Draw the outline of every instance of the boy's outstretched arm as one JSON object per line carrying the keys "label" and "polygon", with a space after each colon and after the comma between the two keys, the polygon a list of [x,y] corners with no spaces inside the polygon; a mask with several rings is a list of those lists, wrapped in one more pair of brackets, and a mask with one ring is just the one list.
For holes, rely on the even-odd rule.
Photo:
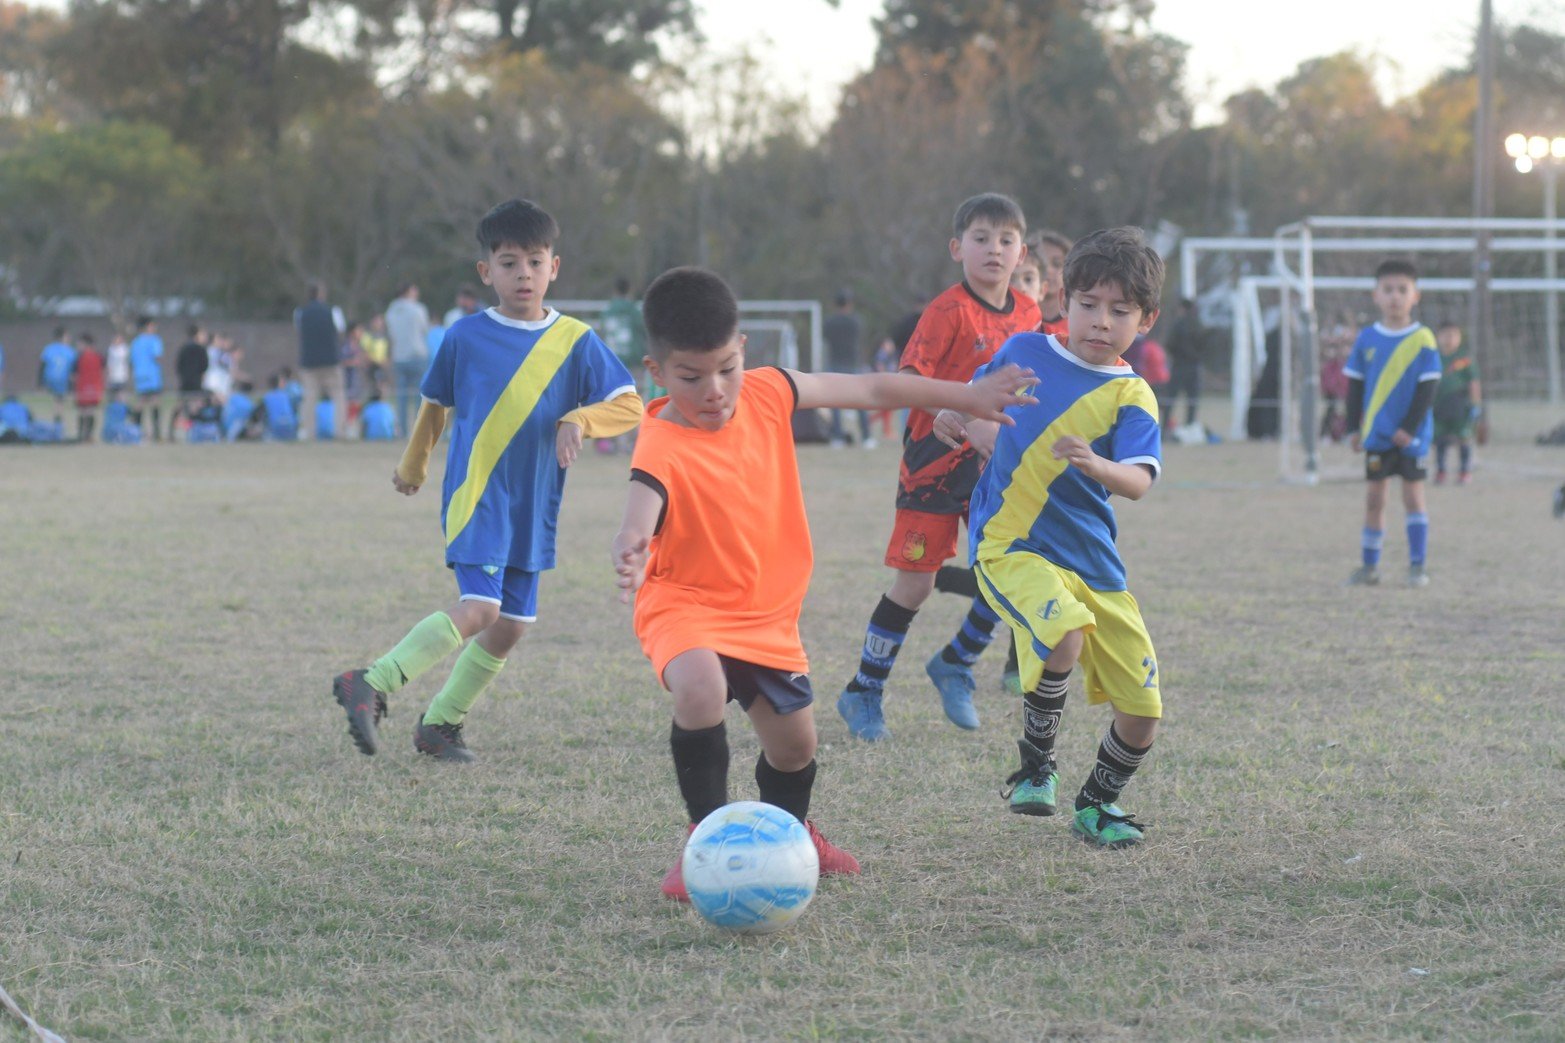
{"label": "boy's outstretched arm", "polygon": [[576,460],[584,438],[612,438],[631,430],[642,420],[644,403],[632,389],[610,399],[579,407],[567,413],[557,424],[556,448],[557,460],[561,467],[568,467]]}
{"label": "boy's outstretched arm", "polygon": [[658,491],[646,483],[633,479],[630,484],[625,513],[621,528],[614,538],[611,547],[611,558],[616,572],[621,602],[628,605],[644,581],[650,541],[654,534],[666,502]]}
{"label": "boy's outstretched arm", "polygon": [[1027,390],[1038,382],[1032,371],[1012,364],[1001,368],[968,384],[932,379],[908,373],[846,374],[788,372],[798,393],[797,408],[847,408],[873,410],[915,408],[934,413],[942,409],[951,409],[969,416],[1009,425],[1015,422],[1003,412],[1008,407],[1037,404]]}

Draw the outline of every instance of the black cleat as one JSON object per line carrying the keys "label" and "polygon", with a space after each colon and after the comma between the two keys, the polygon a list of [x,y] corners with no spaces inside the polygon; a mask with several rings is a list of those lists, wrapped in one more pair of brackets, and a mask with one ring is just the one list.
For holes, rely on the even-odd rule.
{"label": "black cleat", "polygon": [[477,758],[467,747],[461,733],[463,724],[426,724],[421,716],[415,729],[414,746],[418,752],[441,760],[464,763],[472,762]]}
{"label": "black cleat", "polygon": [[365,755],[376,755],[379,743],[377,725],[388,713],[385,695],[374,688],[365,680],[366,670],[358,669],[339,674],[333,681],[333,693],[336,700],[344,709],[347,715],[350,733],[357,748]]}

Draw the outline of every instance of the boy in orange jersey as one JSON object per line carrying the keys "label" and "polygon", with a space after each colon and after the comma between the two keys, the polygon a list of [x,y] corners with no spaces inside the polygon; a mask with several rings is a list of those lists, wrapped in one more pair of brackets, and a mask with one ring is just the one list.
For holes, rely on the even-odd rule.
{"label": "boy in orange jersey", "polygon": [[[754,771],[761,799],[804,820],[816,845],[822,873],[857,873],[856,859],[827,842],[807,817],[816,772],[813,697],[797,623],[814,561],[791,430],[793,411],[818,408],[935,410],[957,400],[1004,424],[1004,407],[1029,403],[1030,373],[1011,366],[971,385],[896,374],[814,374],[767,367],[746,373],[736,298],[720,277],[700,268],[675,268],[650,285],[642,303],[650,350],[646,368],[669,397],[651,402],[635,449],[625,518],[611,550],[624,602],[635,599],[634,630],[659,679],[673,696],[672,756],[691,827],[728,801],[729,749],[724,721],[725,702],[738,701],[751,718],[763,749]],[[688,900],[678,861],[661,883],[666,897]]]}
{"label": "boy in orange jersey", "polygon": [[[908,415],[896,502],[896,521],[883,562],[895,570],[895,579],[870,616],[858,670],[839,697],[836,707],[855,737],[872,742],[888,737],[882,709],[884,688],[916,612],[933,591],[940,566],[956,555],[958,530],[980,467],[971,447],[952,450],[933,434],[933,414],[916,408]],[[949,255],[962,266],[963,279],[936,298],[924,311],[901,360],[902,373],[965,382],[990,359],[1011,334],[1036,330],[1042,320],[1037,302],[1009,285],[1014,271],[1026,254],[1024,217],[1019,206],[1006,196],[990,193],[969,198],[956,210]],[[947,719],[963,729],[976,729],[980,723],[972,702],[974,663],[991,640],[999,618],[981,596],[973,596],[966,620],[951,641],[926,664],[926,672],[939,692]]]}

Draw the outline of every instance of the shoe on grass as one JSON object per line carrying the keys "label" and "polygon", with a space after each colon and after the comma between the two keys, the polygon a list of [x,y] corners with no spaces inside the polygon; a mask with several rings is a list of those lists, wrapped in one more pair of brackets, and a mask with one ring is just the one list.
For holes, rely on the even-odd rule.
{"label": "shoe on grass", "polygon": [[444,761],[466,763],[476,761],[476,756],[468,749],[462,736],[462,724],[429,724],[421,717],[415,730],[414,745],[418,752]]}
{"label": "shoe on grass", "polygon": [[361,753],[374,756],[379,747],[378,722],[389,713],[385,695],[370,685],[365,678],[367,671],[362,668],[345,672],[334,678],[332,689],[335,700],[346,712],[351,737]]}
{"label": "shoe on grass", "polygon": [[1014,813],[1036,816],[1051,816],[1056,814],[1058,774],[1052,757],[1045,757],[1025,738],[1018,741],[1023,765],[1006,779],[1006,788],[1000,793],[1008,802],[1009,809]]}
{"label": "shoe on grass", "polygon": [[1407,585],[1412,588],[1420,588],[1429,585],[1430,578],[1423,564],[1416,564],[1409,567],[1407,578]]}
{"label": "shoe on grass", "polygon": [[1147,825],[1136,822],[1115,804],[1090,804],[1074,813],[1071,831],[1085,842],[1108,848],[1119,848],[1132,846],[1141,842]]}
{"label": "shoe on grass", "polygon": [[812,821],[806,818],[805,825],[818,854],[820,874],[857,875],[861,872],[860,866],[855,857],[828,841]]}
{"label": "shoe on grass", "polygon": [[965,730],[976,730],[980,725],[980,720],[971,698],[977,686],[971,668],[964,664],[946,662],[941,651],[926,663],[926,672],[939,692],[945,714],[952,723]]}
{"label": "shoe on grass", "polygon": [[[683,880],[682,869],[684,846],[682,845],[678,856],[673,865],[664,876],[660,885],[660,891],[664,897],[680,902],[689,903],[690,899]],[[693,822],[687,825],[686,841],[697,826]]]}
{"label": "shoe on grass", "polygon": [[844,688],[837,701],[836,707],[839,714],[847,724],[850,732],[854,737],[867,742],[882,741],[890,736],[885,725],[882,708],[883,692]]}
{"label": "shoe on grass", "polygon": [[1362,565],[1351,573],[1347,581],[1347,586],[1374,586],[1379,584],[1380,578],[1378,566]]}

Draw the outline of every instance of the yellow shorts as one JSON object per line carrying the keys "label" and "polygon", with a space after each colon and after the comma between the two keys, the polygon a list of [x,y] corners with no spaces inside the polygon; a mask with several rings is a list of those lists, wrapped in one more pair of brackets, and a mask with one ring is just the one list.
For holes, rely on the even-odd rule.
{"label": "yellow shorts", "polygon": [[1023,692],[1035,689],[1042,677],[1043,661],[1071,630],[1084,630],[1081,660],[1089,703],[1109,702],[1120,711],[1135,716],[1162,718],[1162,709],[1155,653],[1135,599],[1128,591],[1099,591],[1088,588],[1077,574],[1027,551],[1012,551],[977,564],[975,571],[983,597],[1014,632]]}

